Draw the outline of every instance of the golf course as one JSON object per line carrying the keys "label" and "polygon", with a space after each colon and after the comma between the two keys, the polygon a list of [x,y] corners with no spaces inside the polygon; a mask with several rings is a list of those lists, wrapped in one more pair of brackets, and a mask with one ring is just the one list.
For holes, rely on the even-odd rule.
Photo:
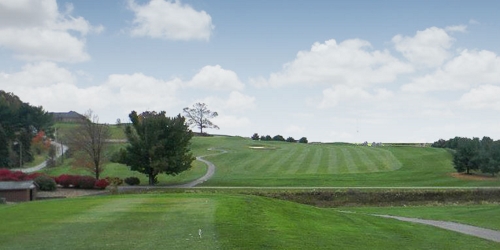
{"label": "golf course", "polygon": [[[4,205],[0,205],[0,249],[140,249],[144,248],[155,249],[499,249],[500,243],[436,227],[375,216],[374,214],[449,221],[500,231],[500,221],[494,216],[500,212],[500,208],[496,202],[456,203],[424,202],[415,206],[379,206],[356,204],[345,207],[318,207],[257,194],[262,191],[284,193],[294,190],[349,190],[353,189],[376,190],[461,189],[498,187],[500,182],[497,177],[475,180],[452,177],[454,170],[450,151],[431,147],[397,146],[382,146],[372,147],[338,143],[312,144],[254,141],[248,138],[224,136],[194,137],[191,144],[192,153],[216,165],[215,173],[209,180],[194,188],[174,189],[167,187],[195,181],[206,173],[207,165],[195,160],[191,169],[176,176],[160,175],[159,188],[148,191],[143,189],[132,190],[116,195],[87,196]],[[129,177],[139,176],[143,187],[147,182],[143,174],[130,171],[127,166],[116,163],[107,163],[103,176]],[[82,170],[71,167],[71,158],[61,166],[42,170],[53,177],[62,174],[85,174]],[[127,144],[119,143],[110,147],[109,151],[115,151]]]}

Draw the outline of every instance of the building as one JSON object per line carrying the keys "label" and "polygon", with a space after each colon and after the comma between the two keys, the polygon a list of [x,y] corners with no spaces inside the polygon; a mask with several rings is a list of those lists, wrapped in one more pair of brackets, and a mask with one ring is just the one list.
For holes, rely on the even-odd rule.
{"label": "building", "polygon": [[0,197],[4,197],[7,202],[20,202],[31,201],[36,200],[37,192],[37,184],[33,181],[0,181]]}
{"label": "building", "polygon": [[81,121],[82,119],[86,119],[86,117],[74,111],[69,111],[71,112],[53,112],[51,113],[55,122],[62,122],[75,123]]}

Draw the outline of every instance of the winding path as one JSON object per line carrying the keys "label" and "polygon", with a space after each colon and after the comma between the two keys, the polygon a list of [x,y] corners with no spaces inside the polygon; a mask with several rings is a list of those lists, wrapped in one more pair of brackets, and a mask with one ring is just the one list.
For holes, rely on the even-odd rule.
{"label": "winding path", "polygon": [[396,219],[402,221],[424,224],[449,230],[465,234],[470,235],[489,240],[497,242],[500,242],[500,231],[497,231],[489,229],[458,223],[445,221],[431,220],[414,218],[402,217],[398,216],[384,215],[373,214],[371,215],[386,218]]}
{"label": "winding path", "polygon": [[[46,161],[45,161],[40,164],[36,166],[28,168],[24,168],[12,169],[15,171],[21,171],[25,173],[31,173],[42,169],[46,167]],[[68,150],[68,148],[67,146],[57,142],[52,141],[51,144],[51,145],[55,145],[56,149],[56,158],[58,158],[62,156],[62,154]],[[61,149],[62,146],[62,151]]]}
{"label": "winding path", "polygon": [[200,161],[206,164],[208,168],[207,167],[207,171],[204,176],[201,177],[197,179],[187,183],[175,185],[157,186],[120,186],[118,187],[120,191],[132,190],[136,190],[140,189],[145,190],[153,189],[170,188],[191,188],[196,186],[206,181],[212,177],[214,175],[216,167],[215,166],[212,162],[205,160],[204,157],[209,156],[213,156],[226,153],[229,151],[218,149],[209,148],[208,150],[213,151],[219,151],[221,152],[217,153],[206,155],[196,157],[196,160]]}

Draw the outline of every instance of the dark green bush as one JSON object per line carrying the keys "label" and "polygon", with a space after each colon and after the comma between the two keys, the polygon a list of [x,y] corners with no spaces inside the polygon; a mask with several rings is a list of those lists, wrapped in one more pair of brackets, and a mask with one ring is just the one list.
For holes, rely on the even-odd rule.
{"label": "dark green bush", "polygon": [[43,175],[36,177],[34,180],[37,185],[38,185],[40,190],[43,191],[52,191],[56,190],[57,186],[55,180],[48,176]]}
{"label": "dark green bush", "polygon": [[137,177],[126,177],[128,178],[124,178],[126,179],[124,180],[126,184],[133,186],[134,185],[139,185],[140,183],[140,179]]}

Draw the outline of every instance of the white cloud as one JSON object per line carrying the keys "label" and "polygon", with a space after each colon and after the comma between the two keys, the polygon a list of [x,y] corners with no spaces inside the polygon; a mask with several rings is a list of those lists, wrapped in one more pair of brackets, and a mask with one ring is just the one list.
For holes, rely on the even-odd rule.
{"label": "white cloud", "polygon": [[323,90],[323,97],[322,101],[319,106],[321,108],[325,108],[334,107],[341,103],[357,103],[358,105],[362,105],[369,104],[373,102],[378,102],[389,99],[393,96],[392,92],[386,89],[377,89],[374,94],[370,93],[362,88],[360,87],[352,87],[345,85],[337,85],[327,89]]}
{"label": "white cloud", "polygon": [[459,55],[448,62],[441,68],[430,74],[416,78],[411,82],[402,86],[402,91],[417,92],[463,90],[467,90],[472,87],[482,84],[500,84],[500,58],[493,52],[484,50],[480,51],[472,51],[464,50]]}
{"label": "white cloud", "polygon": [[16,58],[29,61],[46,60],[62,62],[79,62],[89,60],[90,56],[85,51],[85,38],[75,36],[70,32],[78,32],[81,36],[85,36],[90,32],[101,32],[104,28],[101,26],[93,27],[88,21],[81,17],[75,17],[71,16],[72,5],[68,5],[66,13],[60,13],[57,4],[56,0],[30,1],[23,0],[17,1],[2,1],[0,4],[0,46],[13,50]]}
{"label": "white cloud", "polygon": [[468,109],[489,109],[500,110],[500,86],[488,85],[483,85],[473,89],[467,93],[463,95],[459,101],[459,104]]}
{"label": "white cloud", "polygon": [[10,73],[0,72],[0,89],[15,93],[24,101],[36,105],[43,105],[44,109],[50,111],[64,111],[73,110],[81,112],[91,109],[102,118],[102,122],[112,122],[118,117],[125,118],[132,109],[141,112],[147,110],[167,110],[178,104],[177,91],[182,82],[178,79],[173,79],[169,81],[160,80],[140,73],[120,75],[116,74],[110,75],[106,81],[100,85],[86,87],[78,86],[77,77],[68,70],[49,62],[44,62],[35,64],[27,64],[21,72]]}
{"label": "white cloud", "polygon": [[467,31],[467,26],[465,25],[455,25],[453,26],[448,26],[444,29],[448,32],[461,32],[463,33]]}
{"label": "white cloud", "polygon": [[[440,66],[444,61],[450,57],[449,49],[455,40],[443,29],[432,27],[422,31],[418,31],[414,37],[404,37],[401,35],[397,35],[392,38],[392,42],[394,43],[396,50],[402,53],[404,57],[408,59],[411,62],[422,66],[435,67]],[[454,26],[449,29],[460,29],[460,26]]]}
{"label": "white cloud", "polygon": [[249,110],[253,110],[256,106],[255,101],[255,97],[249,96],[236,91],[231,92],[227,98],[224,98],[212,96],[206,97],[201,100],[197,100],[196,102],[206,103],[211,109],[216,110],[222,113],[243,113]]}
{"label": "white cloud", "polygon": [[258,86],[280,86],[292,84],[300,84],[304,85],[319,84],[329,84],[331,85],[344,84],[360,86],[365,86],[376,83],[392,82],[400,74],[410,72],[413,70],[411,66],[402,62],[390,55],[389,51],[370,50],[371,46],[369,42],[358,39],[347,40],[339,43],[332,39],[322,43],[316,43],[312,46],[310,51],[299,51],[294,61],[285,64],[280,72],[272,73],[268,79],[252,79],[251,82]]}
{"label": "white cloud", "polygon": [[204,11],[197,11],[187,4],[183,4],[178,0],[174,1],[156,0],[152,0],[148,3],[144,5],[137,4],[134,0],[129,0],[129,8],[135,13],[134,26],[131,30],[131,35],[139,37],[146,36],[157,38],[172,40],[209,40],[214,28],[212,21],[211,16]]}
{"label": "white cloud", "polygon": [[213,90],[225,90],[223,91],[232,90],[241,90],[244,88],[244,84],[240,81],[236,73],[230,70],[223,69],[220,65],[211,66],[209,65],[204,67],[188,82],[188,86],[198,88]]}

